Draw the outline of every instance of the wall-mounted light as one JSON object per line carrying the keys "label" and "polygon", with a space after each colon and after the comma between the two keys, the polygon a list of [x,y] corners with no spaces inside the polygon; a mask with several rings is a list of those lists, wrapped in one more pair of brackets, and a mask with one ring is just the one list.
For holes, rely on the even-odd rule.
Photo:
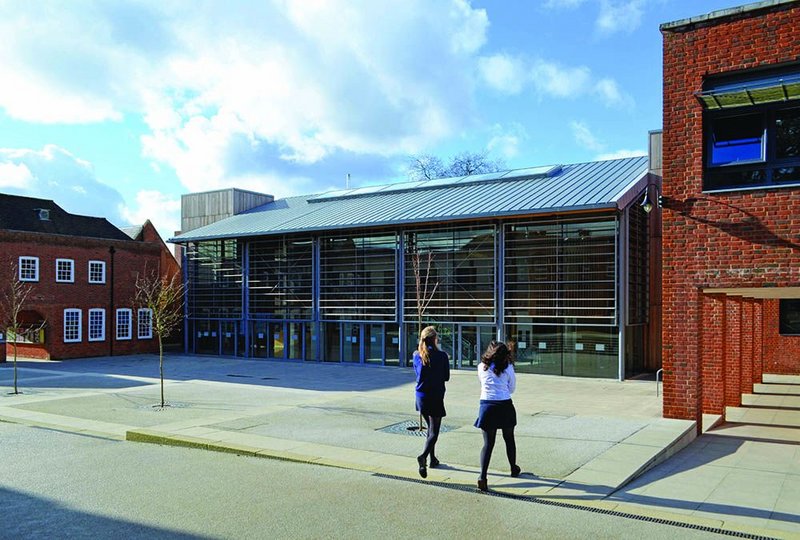
{"label": "wall-mounted light", "polygon": [[[642,199],[640,203],[641,208],[648,214],[657,206],[659,208],[663,208],[663,196],[660,194],[659,185],[655,184],[651,184],[645,189]],[[650,186],[655,187],[656,193],[655,202],[651,199],[650,194]]]}
{"label": "wall-mounted light", "polygon": [[650,201],[649,195],[647,191],[645,191],[644,196],[640,204],[641,208],[648,214],[652,211],[655,206],[651,200]]}

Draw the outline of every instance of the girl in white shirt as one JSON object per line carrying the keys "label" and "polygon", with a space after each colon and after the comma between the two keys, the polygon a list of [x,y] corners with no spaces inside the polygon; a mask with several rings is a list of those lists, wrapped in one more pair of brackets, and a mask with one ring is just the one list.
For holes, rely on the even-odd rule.
{"label": "girl in white shirt", "polygon": [[480,457],[481,461],[481,471],[477,484],[481,491],[488,491],[487,473],[498,429],[502,430],[512,477],[518,477],[522,471],[516,463],[516,447],[514,437],[514,428],[516,424],[516,412],[511,397],[517,385],[511,352],[504,343],[492,341],[481,358],[481,363],[478,367],[478,377],[481,385],[480,404],[478,417],[474,425],[482,429],[484,442]]}

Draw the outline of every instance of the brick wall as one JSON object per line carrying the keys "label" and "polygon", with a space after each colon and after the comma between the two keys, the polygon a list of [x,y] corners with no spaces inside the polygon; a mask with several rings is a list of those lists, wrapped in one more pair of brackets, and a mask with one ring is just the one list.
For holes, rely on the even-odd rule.
{"label": "brick wall", "polygon": [[[162,249],[157,243],[95,239],[43,234],[0,231],[0,241],[4,258],[17,262],[20,256],[39,257],[39,281],[30,283],[33,289],[25,308],[28,316],[46,319],[45,342],[40,345],[19,345],[18,355],[38,358],[53,359],[157,352],[156,338],[137,338],[137,314],[134,304],[136,274],[152,268],[161,272],[164,268]],[[64,343],[63,312],[69,308],[81,309],[81,341],[73,343]],[[105,335],[102,341],[88,341],[89,313],[90,308],[105,309]],[[132,337],[128,340],[117,340],[115,334],[115,318],[117,308],[132,308]],[[56,282],[56,258],[74,259],[74,283]],[[106,283],[88,283],[88,263],[91,259],[106,262]],[[7,346],[8,359],[13,355],[12,346]],[[114,248],[112,273],[112,247]],[[170,265],[167,270],[176,271]]]}
{"label": "brick wall", "polygon": [[764,300],[764,338],[763,353],[764,371],[768,373],[791,374],[797,374],[797,358],[800,358],[800,336],[783,336],[779,334],[779,300]]}
{"label": "brick wall", "polygon": [[[703,160],[703,111],[694,94],[701,90],[704,77],[800,60],[800,4],[773,7],[689,27],[664,30],[663,117],[663,194],[665,198],[663,217],[663,322],[664,416],[699,420],[704,399],[697,399],[703,391],[701,363],[702,345],[698,322],[702,323],[699,289],[718,287],[800,286],[800,252],[797,247],[800,224],[800,189],[772,189],[712,194],[702,194]],[[765,348],[768,342],[771,320],[765,312],[763,322]],[[786,360],[793,372],[800,370],[800,355]],[[737,390],[743,385],[738,379],[732,382]]]}

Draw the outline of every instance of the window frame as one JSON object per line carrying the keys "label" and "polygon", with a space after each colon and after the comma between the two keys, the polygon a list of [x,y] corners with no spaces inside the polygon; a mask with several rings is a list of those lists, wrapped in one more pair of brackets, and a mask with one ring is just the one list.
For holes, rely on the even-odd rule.
{"label": "window frame", "polygon": [[[100,342],[105,341],[106,318],[105,314],[106,310],[102,308],[90,308],[88,311],[88,324],[87,339],[91,342]],[[99,326],[100,334],[93,337],[93,331],[98,327],[93,325],[93,316],[99,313],[101,316],[101,320]]]}
{"label": "window frame", "polygon": [[[800,100],[786,101],[721,110],[706,110],[703,114],[703,193],[710,193],[793,187],[800,186],[800,156],[777,157],[777,118],[781,112],[796,110],[800,111]],[[762,139],[762,159],[758,159],[712,165],[714,140],[713,132],[716,121],[754,114],[761,115],[764,128]],[[712,177],[718,175],[749,174],[763,174],[763,180],[752,182],[711,184]],[[796,179],[782,181],[774,179],[776,171],[788,168],[797,169]]]}
{"label": "window frame", "polygon": [[[137,339],[153,339],[153,317],[152,310],[148,308],[139,308],[137,311]],[[142,334],[141,317],[142,312],[147,312],[149,317],[148,332],[147,334]]]}
{"label": "window frame", "polygon": [[[74,259],[60,258],[55,259],[55,281],[58,283],[74,283],[75,279],[75,263]],[[60,278],[60,274],[61,270],[60,265],[62,263],[69,263],[69,279],[64,279]]]}
{"label": "window frame", "polygon": [[[20,256],[18,260],[18,277],[19,281],[26,282],[39,282],[39,257],[31,256]],[[23,276],[23,261],[30,261],[34,262],[34,274],[35,274],[33,278],[28,278]]]}
{"label": "window frame", "polygon": [[[88,283],[93,284],[106,284],[106,262],[99,260],[88,260]],[[93,275],[92,268],[93,264],[96,265],[100,265],[101,269],[101,280],[92,280]]]}
{"label": "window frame", "polygon": [[[63,323],[62,327],[63,331],[63,343],[80,343],[82,340],[82,310],[78,308],[65,308],[63,312]],[[77,322],[76,333],[77,337],[68,339],[68,315],[74,315],[77,314]]]}
{"label": "window frame", "polygon": [[784,310],[787,309],[790,303],[795,305],[794,309],[800,314],[800,299],[779,299],[778,322],[778,332],[780,336],[800,336],[800,329],[794,333],[785,329],[785,317]]}
{"label": "window frame", "polygon": [[[127,341],[132,339],[132,328],[133,322],[132,313],[132,309],[128,308],[119,308],[116,310],[115,321],[115,336],[117,341]],[[128,320],[127,323],[127,335],[120,335],[120,314],[127,313]]]}

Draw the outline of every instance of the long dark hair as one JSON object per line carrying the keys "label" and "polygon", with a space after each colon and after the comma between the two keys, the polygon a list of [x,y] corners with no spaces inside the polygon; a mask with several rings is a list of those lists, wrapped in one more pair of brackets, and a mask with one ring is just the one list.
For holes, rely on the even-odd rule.
{"label": "long dark hair", "polygon": [[492,371],[498,376],[507,369],[510,364],[513,365],[513,358],[511,352],[505,343],[492,340],[486,350],[481,356],[481,362],[484,370],[488,370],[493,365]]}

